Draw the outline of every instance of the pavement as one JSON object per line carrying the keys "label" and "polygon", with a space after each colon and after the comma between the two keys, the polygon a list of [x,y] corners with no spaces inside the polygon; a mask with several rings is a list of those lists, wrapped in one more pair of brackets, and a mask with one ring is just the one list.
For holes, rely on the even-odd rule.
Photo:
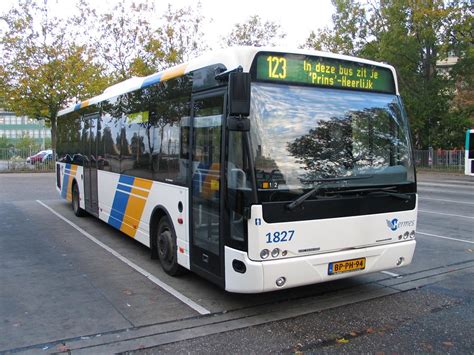
{"label": "pavement", "polygon": [[55,174],[0,174],[0,323],[0,353],[53,353],[57,352],[98,353],[137,352],[142,353],[261,352],[428,352],[473,353],[473,340],[470,332],[474,318],[472,303],[474,278],[474,179],[463,175],[422,173],[418,174],[420,199],[417,244],[414,262],[407,267],[349,279],[259,295],[238,295],[228,293],[191,273],[179,278],[168,277],[149,255],[149,250],[102,222],[92,217],[76,218],[71,211],[70,204],[60,200],[54,186]]}
{"label": "pavement", "polygon": [[472,323],[474,319],[474,278],[472,273],[463,275],[428,286],[389,296],[313,313],[294,318],[229,332],[172,343],[157,347],[130,352],[134,354],[210,353],[326,353],[330,354],[349,353],[432,353],[473,354]]}

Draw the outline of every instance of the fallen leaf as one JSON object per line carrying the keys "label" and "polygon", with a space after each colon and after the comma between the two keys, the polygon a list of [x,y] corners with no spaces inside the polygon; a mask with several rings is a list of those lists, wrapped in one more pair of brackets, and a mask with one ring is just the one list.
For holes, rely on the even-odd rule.
{"label": "fallen leaf", "polygon": [[125,289],[124,288],[123,293],[127,295],[132,295],[133,294],[131,290],[127,289]]}
{"label": "fallen leaf", "polygon": [[357,332],[353,331],[349,333],[351,334],[350,335],[354,337],[355,337],[359,334]]}
{"label": "fallen leaf", "polygon": [[300,343],[298,343],[293,347],[295,348],[293,348],[295,352],[297,352],[304,346]]}
{"label": "fallen leaf", "polygon": [[340,338],[342,339],[336,339],[336,342],[341,344],[345,344],[349,342],[350,341],[344,338]]}
{"label": "fallen leaf", "polygon": [[375,330],[371,327],[370,327],[365,331],[369,334],[375,333]]}
{"label": "fallen leaf", "polygon": [[433,346],[431,344],[427,343],[421,343],[421,344],[427,351],[431,351],[433,350]]}
{"label": "fallen leaf", "polygon": [[450,347],[454,345],[453,343],[449,341],[444,341],[446,342],[442,342],[443,345],[448,346]]}
{"label": "fallen leaf", "polygon": [[70,348],[63,343],[64,344],[58,345],[57,350],[58,348],[58,352],[66,352],[70,350]]}

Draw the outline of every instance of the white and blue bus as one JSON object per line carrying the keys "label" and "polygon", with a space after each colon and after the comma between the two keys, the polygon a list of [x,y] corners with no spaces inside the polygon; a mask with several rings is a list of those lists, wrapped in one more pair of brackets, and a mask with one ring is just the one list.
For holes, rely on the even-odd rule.
{"label": "white and blue bus", "polygon": [[352,57],[306,50],[283,51],[272,48],[239,47],[213,52],[186,63],[143,78],[134,78],[106,89],[102,94],[62,110],[58,122],[57,161],[57,188],[62,197],[70,201],[77,217],[88,212],[150,248],[152,257],[158,259],[166,273],[175,276],[188,269],[232,292],[257,293],[311,284],[395,268],[409,264],[414,254],[417,213],[416,177],[408,122],[398,90],[395,69],[389,65]]}

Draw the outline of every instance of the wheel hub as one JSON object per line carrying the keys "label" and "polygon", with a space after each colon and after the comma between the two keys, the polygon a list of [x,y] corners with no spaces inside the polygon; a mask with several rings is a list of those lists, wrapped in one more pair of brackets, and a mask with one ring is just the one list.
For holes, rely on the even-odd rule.
{"label": "wheel hub", "polygon": [[158,246],[160,259],[170,261],[172,257],[172,253],[171,249],[172,243],[172,236],[170,231],[167,230],[163,231],[159,234],[158,242]]}

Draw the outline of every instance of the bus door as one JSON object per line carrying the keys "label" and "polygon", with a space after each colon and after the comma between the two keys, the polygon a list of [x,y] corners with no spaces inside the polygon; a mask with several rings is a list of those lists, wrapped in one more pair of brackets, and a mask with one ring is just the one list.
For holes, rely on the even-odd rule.
{"label": "bus door", "polygon": [[84,189],[84,194],[85,210],[98,217],[98,205],[97,160],[97,127],[99,123],[100,116],[99,113],[91,113],[83,116],[83,130],[82,134],[83,138],[83,150],[84,154],[83,161]]}
{"label": "bus door", "polygon": [[224,93],[218,95],[211,96],[207,95],[194,96],[192,102],[192,137],[191,141],[192,149],[189,166],[191,178],[190,198],[191,204],[191,241],[190,245],[191,269],[215,280],[223,279],[223,247],[221,235],[222,231],[222,185],[223,137],[222,133],[223,129]]}

